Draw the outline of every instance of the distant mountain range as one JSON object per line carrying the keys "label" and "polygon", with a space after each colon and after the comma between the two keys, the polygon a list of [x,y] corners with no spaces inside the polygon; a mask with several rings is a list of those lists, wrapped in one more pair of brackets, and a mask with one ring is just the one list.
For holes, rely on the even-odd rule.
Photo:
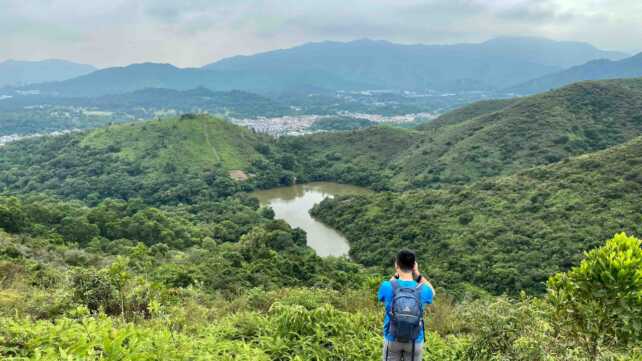
{"label": "distant mountain range", "polygon": [[21,86],[27,84],[66,80],[91,73],[97,69],[90,65],[75,63],[63,60],[52,59],[40,61],[24,61],[8,60],[0,63],[0,87],[9,86]]}
{"label": "distant mountain range", "polygon": [[572,67],[568,69],[538,78],[519,85],[510,89],[511,92],[522,94],[533,94],[564,86],[576,82],[586,80],[597,80],[642,77],[642,52],[632,57],[616,61],[606,59],[594,60],[582,65]]}
{"label": "distant mountain range", "polygon": [[181,69],[168,64],[147,63],[105,69],[69,80],[35,85],[24,88],[62,96],[97,96],[122,93],[153,87],[186,90],[201,86],[216,91],[237,89],[271,95],[293,92],[306,93],[342,90],[386,89],[452,92],[453,91],[498,90],[596,59],[604,58],[620,60],[625,54],[600,50],[586,43],[556,41],[534,38],[499,38],[478,44],[430,45],[401,45],[385,41],[361,40],[346,42],[332,42],[310,43],[288,49],[271,51],[250,56],[238,56],[226,59],[198,68]]}
{"label": "distant mountain range", "polygon": [[[385,41],[359,40],[346,43],[336,42],[311,43],[288,49],[273,51],[250,56],[237,56],[206,65],[205,69],[227,72],[232,71],[270,74],[279,78],[290,77],[293,73],[316,74],[320,80],[327,76],[365,88],[386,88],[424,90],[429,89],[448,91],[497,89],[558,70],[599,58],[621,59],[625,54],[599,50],[588,44],[573,42],[562,42],[536,38],[498,38],[483,43],[446,45],[401,45]],[[315,78],[302,79],[301,86],[316,84],[307,82]]]}

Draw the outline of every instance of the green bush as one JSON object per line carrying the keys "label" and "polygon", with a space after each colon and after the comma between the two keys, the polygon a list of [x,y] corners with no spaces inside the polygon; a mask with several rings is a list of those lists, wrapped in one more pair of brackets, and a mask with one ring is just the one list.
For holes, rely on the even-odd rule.
{"label": "green bush", "polygon": [[550,289],[548,299],[555,308],[555,316],[561,330],[568,333],[582,343],[586,349],[593,357],[597,356],[602,348],[611,346],[626,347],[642,339],[642,241],[622,233],[607,241],[605,246],[588,252],[580,265],[565,273],[560,273],[550,278],[548,285]]}

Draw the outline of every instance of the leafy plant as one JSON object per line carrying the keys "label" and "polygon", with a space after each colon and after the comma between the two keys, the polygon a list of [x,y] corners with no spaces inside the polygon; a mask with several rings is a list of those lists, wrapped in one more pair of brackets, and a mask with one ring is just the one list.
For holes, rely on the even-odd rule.
{"label": "leafy plant", "polygon": [[565,273],[560,273],[550,278],[548,285],[550,289],[548,299],[555,308],[555,316],[561,332],[568,332],[582,343],[594,360],[604,347],[612,346],[627,347],[632,343],[639,342],[642,338],[642,241],[621,233],[606,242],[605,246],[588,252],[585,259],[578,266]]}

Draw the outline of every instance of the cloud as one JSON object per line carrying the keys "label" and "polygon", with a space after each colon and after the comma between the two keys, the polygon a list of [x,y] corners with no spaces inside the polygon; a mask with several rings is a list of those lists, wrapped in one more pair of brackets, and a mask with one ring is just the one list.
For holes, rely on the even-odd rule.
{"label": "cloud", "polygon": [[31,59],[58,57],[105,66],[147,61],[169,62],[182,66],[198,66],[223,57],[288,47],[310,41],[333,40],[343,41],[367,37],[406,43],[448,43],[482,41],[495,36],[514,35],[527,35],[569,40],[587,41],[603,48],[633,51],[642,49],[642,34],[639,30],[642,3],[637,0],[352,0],[348,2],[344,0],[135,0],[0,0],[0,60],[8,58]]}

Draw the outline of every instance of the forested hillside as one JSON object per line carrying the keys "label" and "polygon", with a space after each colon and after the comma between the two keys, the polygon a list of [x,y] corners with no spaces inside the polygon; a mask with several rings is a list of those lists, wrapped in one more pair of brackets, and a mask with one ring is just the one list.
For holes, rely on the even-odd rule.
{"label": "forested hillside", "polygon": [[422,145],[402,155],[396,165],[410,184],[419,186],[434,183],[450,184],[467,182],[481,177],[507,174],[537,165],[553,163],[568,157],[606,148],[630,140],[642,133],[642,80],[578,83],[562,89],[522,99],[505,108],[468,119],[459,123],[426,130],[426,136]]}
{"label": "forested hillside", "polygon": [[401,193],[386,192],[370,195],[347,196],[328,199],[312,210],[312,214],[346,235],[351,243],[351,256],[360,263],[385,269],[391,265],[389,255],[396,249],[407,247],[417,250],[437,282],[452,291],[457,289],[463,292],[480,288],[497,294],[526,290],[537,293],[544,292],[546,280],[550,274],[567,269],[577,263],[583,252],[596,246],[595,239],[605,238],[619,230],[637,234],[642,232],[642,138],[638,137],[626,144],[596,153],[569,159],[553,165],[536,167],[510,176],[484,179],[465,186],[457,186],[436,190],[423,190]]}
{"label": "forested hillside", "polygon": [[[263,152],[269,155],[270,146],[275,140],[265,135],[261,135],[223,120],[206,116],[185,115],[179,118],[109,126],[89,132],[68,134],[62,136],[46,137],[16,142],[0,148],[0,185],[5,193],[16,194],[42,192],[68,198],[85,200],[94,204],[107,197],[125,199],[140,197],[152,204],[194,203],[200,200],[215,199],[231,195],[242,190],[252,190],[257,182],[264,182],[270,185],[278,185],[282,180],[286,185],[294,176],[284,177],[284,172],[277,159],[275,163],[267,159]],[[256,171],[257,178],[245,183],[234,182],[229,176],[231,170]]]}
{"label": "forested hillside", "polygon": [[[296,149],[304,169],[303,174],[372,186],[378,189],[403,189],[468,183],[480,178],[508,174],[534,166],[554,163],[571,156],[604,149],[627,141],[642,134],[642,79],[578,83],[559,90],[520,99],[484,102],[466,107],[448,114],[414,131],[406,131],[384,127],[344,133],[281,140],[286,149]],[[354,179],[356,173],[361,177]]]}

